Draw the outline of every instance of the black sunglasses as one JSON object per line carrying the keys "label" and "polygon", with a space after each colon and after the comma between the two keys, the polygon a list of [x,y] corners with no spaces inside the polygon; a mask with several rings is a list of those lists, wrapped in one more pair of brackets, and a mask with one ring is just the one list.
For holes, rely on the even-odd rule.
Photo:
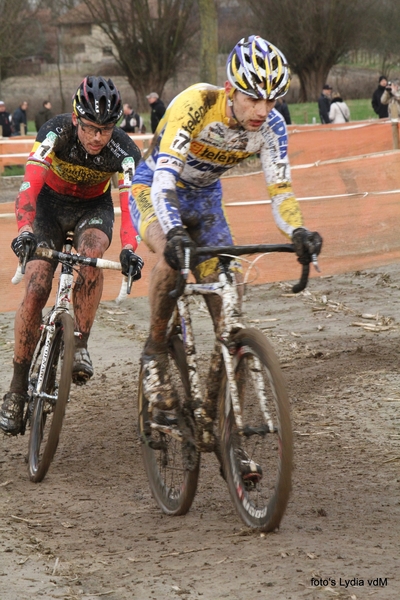
{"label": "black sunglasses", "polygon": [[81,117],[77,117],[78,124],[79,124],[84,132],[90,133],[94,135],[98,133],[99,131],[100,135],[102,135],[107,134],[113,131],[115,124],[108,125],[103,127],[102,128],[87,124],[82,122],[80,118]]}

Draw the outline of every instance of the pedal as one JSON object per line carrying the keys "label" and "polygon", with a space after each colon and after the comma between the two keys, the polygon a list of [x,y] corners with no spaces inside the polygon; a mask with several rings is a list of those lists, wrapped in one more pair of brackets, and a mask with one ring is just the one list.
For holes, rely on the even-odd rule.
{"label": "pedal", "polygon": [[176,417],[172,416],[168,416],[165,412],[161,411],[159,411],[154,417],[152,421],[152,423],[159,425],[172,427],[178,425],[178,420]]}
{"label": "pedal", "polygon": [[92,376],[85,371],[81,370],[82,371],[75,371],[72,376],[72,381],[75,385],[80,386],[82,386],[86,384]]}
{"label": "pedal", "polygon": [[154,417],[146,421],[144,425],[144,432],[143,441],[152,448],[165,450],[167,446],[161,439],[157,440],[153,438],[152,433],[156,431],[162,435],[173,437],[182,443],[184,437],[178,428],[178,419],[174,416],[166,415],[163,411],[159,411]]}
{"label": "pedal", "polygon": [[177,428],[177,420],[170,420],[176,423],[172,423],[168,422],[164,424],[159,424],[155,419],[150,422],[150,428],[163,434],[168,435],[176,439],[181,442],[183,441],[183,436],[181,432]]}

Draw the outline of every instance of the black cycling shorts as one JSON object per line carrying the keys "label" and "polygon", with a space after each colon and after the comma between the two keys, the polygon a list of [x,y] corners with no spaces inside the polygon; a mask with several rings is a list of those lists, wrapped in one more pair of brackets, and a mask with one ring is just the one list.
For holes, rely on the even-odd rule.
{"label": "black cycling shorts", "polygon": [[100,196],[88,200],[60,194],[44,185],[37,199],[37,204],[33,230],[39,245],[44,245],[61,252],[65,239],[66,232],[74,231],[74,247],[78,249],[80,239],[84,231],[93,228],[103,231],[111,244],[114,220],[114,210],[110,191]]}

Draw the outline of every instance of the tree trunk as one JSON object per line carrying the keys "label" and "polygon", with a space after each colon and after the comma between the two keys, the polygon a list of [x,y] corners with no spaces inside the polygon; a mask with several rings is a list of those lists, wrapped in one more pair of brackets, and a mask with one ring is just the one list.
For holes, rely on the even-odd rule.
{"label": "tree trunk", "polygon": [[218,81],[217,72],[218,50],[218,27],[217,10],[215,0],[199,0],[199,4],[201,31],[200,71],[200,81],[217,85]]}
{"label": "tree trunk", "polygon": [[323,86],[326,82],[331,67],[326,67],[315,71],[311,71],[305,70],[298,73],[298,75],[300,82],[300,89],[299,102],[317,101],[321,93]]}
{"label": "tree trunk", "polygon": [[66,112],[66,103],[64,94],[63,89],[63,85],[61,69],[61,64],[60,66],[61,58],[61,42],[60,38],[59,29],[57,29],[57,69],[59,85],[59,90],[61,102],[61,112],[64,113]]}

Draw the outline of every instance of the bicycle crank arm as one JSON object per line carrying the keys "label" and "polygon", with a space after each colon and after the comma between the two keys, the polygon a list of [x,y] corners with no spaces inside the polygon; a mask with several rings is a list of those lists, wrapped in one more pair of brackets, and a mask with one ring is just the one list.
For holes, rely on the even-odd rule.
{"label": "bicycle crank arm", "polygon": [[158,431],[163,434],[168,435],[176,439],[180,442],[184,441],[183,440],[183,436],[181,432],[171,427],[166,425],[162,425],[151,421],[150,425],[151,429]]}
{"label": "bicycle crank arm", "polygon": [[250,437],[254,435],[264,436],[267,434],[272,433],[276,433],[278,428],[274,427],[272,431],[269,426],[265,424],[265,425],[260,426],[256,427],[252,427],[247,425],[246,424],[240,432],[243,436],[248,437]]}

